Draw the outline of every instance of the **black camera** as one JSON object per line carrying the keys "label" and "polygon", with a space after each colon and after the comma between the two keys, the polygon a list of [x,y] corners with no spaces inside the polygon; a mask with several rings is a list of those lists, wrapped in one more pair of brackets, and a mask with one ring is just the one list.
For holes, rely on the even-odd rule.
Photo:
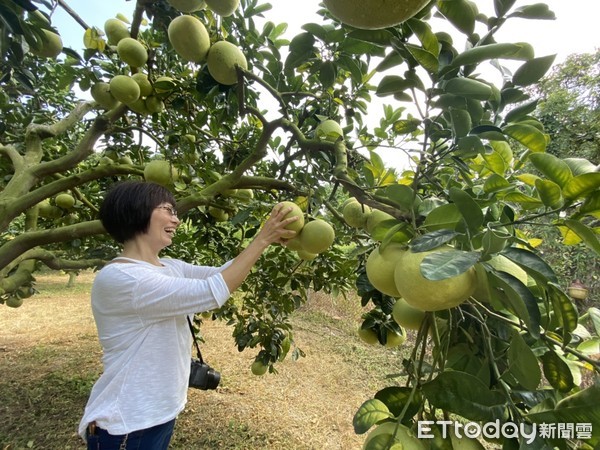
{"label": "black camera", "polygon": [[193,358],[191,362],[191,368],[189,380],[189,387],[205,390],[209,390],[216,389],[219,384],[221,378],[220,373],[209,366],[209,365],[198,359]]}

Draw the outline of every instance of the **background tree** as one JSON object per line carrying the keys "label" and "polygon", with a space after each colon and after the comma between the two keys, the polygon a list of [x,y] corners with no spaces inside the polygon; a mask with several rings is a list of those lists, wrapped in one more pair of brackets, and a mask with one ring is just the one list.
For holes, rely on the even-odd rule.
{"label": "background tree", "polygon": [[[371,310],[365,314],[360,334],[389,347],[404,342],[406,323],[399,296],[417,310],[417,335],[409,358],[400,362],[405,376],[366,402],[355,415],[355,432],[362,433],[379,424],[364,446],[369,449],[390,447],[394,440],[421,446],[406,429],[441,415],[476,422],[514,423],[529,428],[538,423],[579,423],[590,426],[568,440],[537,435],[534,445],[567,448],[578,439],[595,446],[600,438],[598,363],[591,355],[598,352],[599,311],[593,308],[581,315],[536,247],[536,224],[549,225],[579,238],[598,255],[600,246],[592,220],[600,213],[600,175],[590,161],[562,159],[545,151],[551,138],[541,121],[532,116],[538,103],[526,91],[548,71],[555,56],[537,56],[528,43],[497,42],[494,35],[508,20],[552,20],[553,14],[544,3],[515,7],[515,0],[494,0],[494,14],[487,17],[469,0],[419,2],[414,14],[380,26],[372,22],[349,27],[332,0],[320,11],[325,23],[309,23],[291,41],[281,38],[286,25],[257,20],[268,13],[270,5],[251,0],[224,2],[138,0],[132,18],[120,16],[102,24],[86,24],[69,9],[82,28],[86,51],[57,48],[57,38],[37,28],[60,33],[48,24],[36,28],[20,2],[1,9],[4,41],[27,49],[19,63],[32,76],[29,90],[15,76],[2,79],[0,154],[0,300],[13,307],[35,292],[35,273],[44,264],[52,269],[75,270],[100,266],[118,252],[95,216],[106,187],[120,179],[143,178],[170,186],[176,194],[183,222],[174,245],[168,250],[192,261],[217,264],[233,256],[254,235],[275,201],[293,200],[303,208],[307,224],[289,248],[273,248],[242,288],[243,295],[212,314],[231,323],[238,349],[260,348],[256,359],[271,370],[288,352],[301,357],[287,318],[314,289],[334,293],[356,290]],[[385,166],[375,150],[383,144],[407,155],[411,166],[401,173]],[[462,47],[428,19],[439,15],[465,37]],[[377,128],[371,129],[373,94],[388,100]],[[502,86],[489,81],[478,68],[489,61],[503,74]],[[505,448],[531,448],[522,435],[503,438]],[[67,7],[62,3],[37,3],[51,19],[53,7]],[[318,248],[334,228],[336,242],[327,248]],[[95,101],[78,100],[75,88],[90,92]],[[507,60],[519,65],[514,73],[502,66]],[[172,24],[188,24],[182,35]]]}

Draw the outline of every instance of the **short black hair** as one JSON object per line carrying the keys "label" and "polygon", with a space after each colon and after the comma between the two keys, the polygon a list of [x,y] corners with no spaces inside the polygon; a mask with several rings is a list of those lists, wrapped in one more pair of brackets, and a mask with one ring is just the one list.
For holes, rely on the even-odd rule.
{"label": "short black hair", "polygon": [[173,207],[177,204],[172,193],[165,187],[156,183],[141,181],[124,181],[113,185],[108,191],[99,210],[99,217],[105,229],[117,242],[122,243],[133,238],[139,234],[145,233],[148,229],[152,212],[158,206],[163,203],[170,203]]}

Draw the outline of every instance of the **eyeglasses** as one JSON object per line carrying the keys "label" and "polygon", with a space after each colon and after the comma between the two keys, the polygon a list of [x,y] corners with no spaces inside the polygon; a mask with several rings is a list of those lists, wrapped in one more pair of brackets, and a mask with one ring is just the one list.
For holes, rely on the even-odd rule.
{"label": "eyeglasses", "polygon": [[170,206],[157,206],[156,209],[163,209],[169,212],[171,216],[176,217],[178,216],[178,212],[177,211],[174,207]]}

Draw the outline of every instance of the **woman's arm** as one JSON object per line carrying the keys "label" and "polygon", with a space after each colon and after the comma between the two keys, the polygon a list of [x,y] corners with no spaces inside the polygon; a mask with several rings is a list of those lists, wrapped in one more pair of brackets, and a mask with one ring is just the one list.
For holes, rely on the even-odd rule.
{"label": "woman's arm", "polygon": [[246,248],[232,261],[230,265],[223,270],[221,274],[231,293],[239,287],[248,275],[260,257],[269,246],[274,243],[282,244],[296,235],[297,232],[284,228],[298,218],[294,216],[286,219],[286,215],[293,210],[291,207],[286,207],[281,204],[279,204],[274,207],[270,216],[256,236]]}

